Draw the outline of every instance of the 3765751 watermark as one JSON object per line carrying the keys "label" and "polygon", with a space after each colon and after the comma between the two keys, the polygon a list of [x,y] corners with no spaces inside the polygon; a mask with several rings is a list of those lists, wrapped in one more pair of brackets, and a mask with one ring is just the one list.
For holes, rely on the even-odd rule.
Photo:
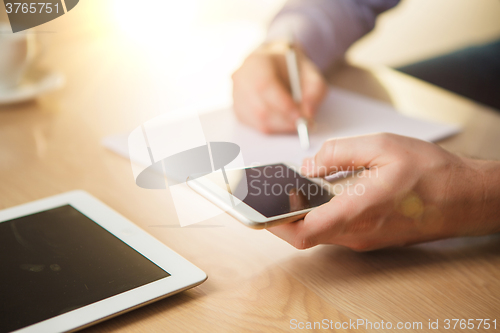
{"label": "3765751 watermark", "polygon": [[290,329],[295,330],[311,329],[320,330],[361,330],[372,329],[385,331],[390,330],[436,330],[440,329],[449,330],[476,330],[480,329],[487,330],[497,330],[497,319],[458,319],[446,319],[442,320],[436,319],[430,319],[426,322],[418,321],[400,321],[396,322],[380,320],[381,321],[372,321],[365,319],[360,319],[345,321],[335,321],[328,319],[324,319],[320,321],[301,321],[294,319],[290,319]]}
{"label": "3765751 watermark", "polygon": [[65,14],[74,8],[78,4],[79,0],[46,0],[42,1],[34,0],[4,0],[5,10],[8,16],[11,27],[14,33],[26,30],[40,25],[55,19]]}

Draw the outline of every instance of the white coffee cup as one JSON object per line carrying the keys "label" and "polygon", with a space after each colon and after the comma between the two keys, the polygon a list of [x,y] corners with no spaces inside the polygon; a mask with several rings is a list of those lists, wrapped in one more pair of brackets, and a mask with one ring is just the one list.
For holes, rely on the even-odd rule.
{"label": "white coffee cup", "polygon": [[23,77],[34,55],[33,35],[25,32],[16,33],[12,33],[11,27],[6,23],[0,23],[0,90],[10,89],[17,86]]}

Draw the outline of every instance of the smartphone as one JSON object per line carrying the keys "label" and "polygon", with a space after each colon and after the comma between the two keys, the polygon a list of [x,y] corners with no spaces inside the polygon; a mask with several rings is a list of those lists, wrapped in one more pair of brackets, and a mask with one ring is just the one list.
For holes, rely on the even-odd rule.
{"label": "smartphone", "polygon": [[289,164],[281,163],[239,169],[227,170],[223,169],[205,176],[190,176],[187,181],[188,186],[250,228],[261,229],[302,219],[307,213],[316,207],[328,202],[334,197],[333,192],[326,181],[319,179],[310,179],[300,175],[295,166]]}

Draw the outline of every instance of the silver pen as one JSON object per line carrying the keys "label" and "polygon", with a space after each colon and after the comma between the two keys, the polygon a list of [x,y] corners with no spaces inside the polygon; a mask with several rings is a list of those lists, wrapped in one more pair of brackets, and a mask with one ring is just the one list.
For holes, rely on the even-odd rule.
{"label": "silver pen", "polygon": [[[286,53],[286,61],[289,77],[291,88],[292,95],[293,99],[297,104],[301,103],[302,99],[302,95],[298,62],[297,55],[294,48],[292,40],[290,40],[290,44],[288,49]],[[306,150],[310,147],[308,128],[308,123],[307,119],[301,116],[296,122],[296,126],[298,134],[301,147]]]}

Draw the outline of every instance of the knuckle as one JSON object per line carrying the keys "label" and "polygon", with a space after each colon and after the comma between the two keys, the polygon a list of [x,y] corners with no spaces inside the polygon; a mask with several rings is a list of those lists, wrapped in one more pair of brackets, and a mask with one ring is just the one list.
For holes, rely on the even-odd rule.
{"label": "knuckle", "polygon": [[234,83],[238,82],[239,77],[240,69],[236,70],[236,71],[232,73],[231,78]]}
{"label": "knuckle", "polygon": [[316,156],[316,163],[318,166],[323,165],[329,165],[333,161],[334,155],[333,157],[336,144],[336,141],[333,139],[324,142],[319,152]]}
{"label": "knuckle", "polygon": [[324,79],[319,73],[315,73],[315,75],[313,75],[310,77],[310,81],[309,83],[314,90],[314,92],[319,92],[325,88],[325,83]]}
{"label": "knuckle", "polygon": [[373,136],[373,140],[372,142],[377,148],[382,149],[386,148],[391,142],[393,139],[392,134],[384,132],[380,133],[378,133]]}
{"label": "knuckle", "polygon": [[255,118],[257,121],[259,125],[264,125],[267,123],[268,117],[268,113],[266,109],[264,108],[255,108],[253,111]]}
{"label": "knuckle", "polygon": [[247,71],[247,67],[246,69],[247,64],[246,60],[237,70],[232,73],[231,77],[233,81],[233,83],[237,83],[240,84],[245,82],[245,78]]}
{"label": "knuckle", "polygon": [[272,134],[273,132],[272,130],[268,125],[264,124],[258,124],[257,127],[257,129],[261,132],[265,134]]}
{"label": "knuckle", "polygon": [[263,92],[272,90],[274,87],[274,83],[272,79],[266,76],[264,76],[255,81],[255,90],[261,93]]}
{"label": "knuckle", "polygon": [[272,129],[269,125],[267,119],[268,118],[266,113],[261,112],[257,112],[256,115],[256,121],[255,125],[257,129],[258,130],[263,133],[267,134],[271,134],[272,133]]}

